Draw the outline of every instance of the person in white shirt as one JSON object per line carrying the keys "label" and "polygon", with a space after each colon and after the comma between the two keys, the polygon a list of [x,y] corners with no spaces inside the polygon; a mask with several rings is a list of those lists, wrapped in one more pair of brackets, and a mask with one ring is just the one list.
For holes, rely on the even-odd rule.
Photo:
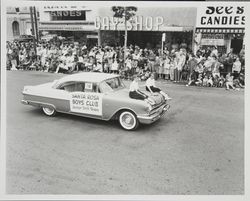
{"label": "person in white shirt", "polygon": [[111,73],[118,73],[118,64],[117,60],[114,60],[114,61],[111,66]]}
{"label": "person in white shirt", "polygon": [[237,57],[235,62],[233,64],[232,71],[235,78],[238,78],[241,70],[241,63],[239,59],[239,57]]}
{"label": "person in white shirt", "polygon": [[139,90],[139,87],[138,82],[139,78],[136,76],[134,76],[133,79],[132,83],[130,85],[129,92],[129,96],[130,98],[135,99],[144,100],[148,98],[148,96]]}
{"label": "person in white shirt", "polygon": [[217,59],[218,55],[218,50],[216,46],[214,46],[212,52],[211,51],[212,55],[215,55]]}
{"label": "person in white shirt", "polygon": [[163,92],[161,89],[156,87],[155,83],[154,74],[152,73],[150,77],[146,80],[146,90],[150,92],[150,93],[154,93],[156,92],[162,94],[165,98],[166,100],[170,100],[173,99],[169,97],[167,93]]}
{"label": "person in white shirt", "polygon": [[58,65],[56,70],[55,73],[58,73],[60,69],[65,72],[66,71],[68,71],[68,67],[67,67],[65,59],[64,61],[62,60],[60,60],[59,65]]}
{"label": "person in white shirt", "polygon": [[94,67],[93,70],[93,72],[103,72],[102,65],[100,61],[98,62],[97,63]]}

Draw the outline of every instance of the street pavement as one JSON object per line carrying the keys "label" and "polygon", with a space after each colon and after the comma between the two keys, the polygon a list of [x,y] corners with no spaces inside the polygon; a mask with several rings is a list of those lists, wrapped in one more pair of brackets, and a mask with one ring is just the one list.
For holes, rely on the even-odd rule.
{"label": "street pavement", "polygon": [[128,132],[121,129],[118,122],[112,121],[108,122],[63,114],[59,114],[52,118],[44,115],[39,109],[21,104],[23,85],[34,85],[48,82],[63,76],[62,74],[58,74],[30,71],[7,71],[7,131],[6,135],[7,157],[6,189],[8,194],[97,194],[182,195],[201,195],[222,194],[227,195],[244,194],[244,91],[237,91],[214,88],[193,87],[161,81],[157,81],[158,86],[169,93],[172,98],[170,111],[162,118],[154,124],[140,126],[136,131]]}

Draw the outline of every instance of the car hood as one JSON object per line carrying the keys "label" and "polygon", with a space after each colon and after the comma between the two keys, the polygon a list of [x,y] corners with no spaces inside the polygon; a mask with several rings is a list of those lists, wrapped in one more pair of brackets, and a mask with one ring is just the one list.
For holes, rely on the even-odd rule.
{"label": "car hood", "polygon": [[[129,95],[129,89],[127,88],[123,88],[125,89],[121,89],[116,91],[114,91],[109,94],[115,98],[123,100],[129,99],[131,101],[138,101],[138,100],[130,98]],[[165,103],[165,101],[164,97],[160,94],[156,93],[152,95],[152,94],[146,91],[141,91],[144,93],[149,96],[149,97],[155,101],[155,104],[151,106],[156,106],[161,105],[164,101]]]}
{"label": "car hood", "polygon": [[33,93],[36,94],[38,92],[45,91],[52,87],[54,83],[55,82],[49,82],[47,83],[41,84],[33,86],[27,85],[29,86],[24,86],[23,93],[29,94]]}

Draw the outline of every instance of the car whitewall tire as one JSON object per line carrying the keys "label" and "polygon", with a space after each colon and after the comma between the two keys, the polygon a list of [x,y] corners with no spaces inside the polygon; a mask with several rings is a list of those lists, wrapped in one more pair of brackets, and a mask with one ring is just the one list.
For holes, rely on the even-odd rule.
{"label": "car whitewall tire", "polygon": [[42,107],[42,109],[45,115],[50,116],[54,116],[56,113],[55,109],[46,107]]}
{"label": "car whitewall tire", "polygon": [[128,111],[124,111],[120,113],[119,118],[119,122],[122,128],[126,130],[134,130],[138,127],[139,123],[138,120],[133,112]]}

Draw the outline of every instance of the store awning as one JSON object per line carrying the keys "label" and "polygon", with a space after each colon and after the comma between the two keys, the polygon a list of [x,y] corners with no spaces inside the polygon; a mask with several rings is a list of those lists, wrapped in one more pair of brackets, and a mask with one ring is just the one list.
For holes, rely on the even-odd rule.
{"label": "store awning", "polygon": [[80,23],[76,24],[70,23],[57,23],[51,22],[53,23],[41,23],[39,26],[39,30],[50,31],[48,30],[59,31],[96,31],[94,24],[95,23],[88,23],[90,24],[84,23]]}
{"label": "store awning", "polygon": [[243,34],[245,33],[245,29],[243,28],[196,28],[196,33],[222,33],[237,34],[241,34],[239,33]]}

